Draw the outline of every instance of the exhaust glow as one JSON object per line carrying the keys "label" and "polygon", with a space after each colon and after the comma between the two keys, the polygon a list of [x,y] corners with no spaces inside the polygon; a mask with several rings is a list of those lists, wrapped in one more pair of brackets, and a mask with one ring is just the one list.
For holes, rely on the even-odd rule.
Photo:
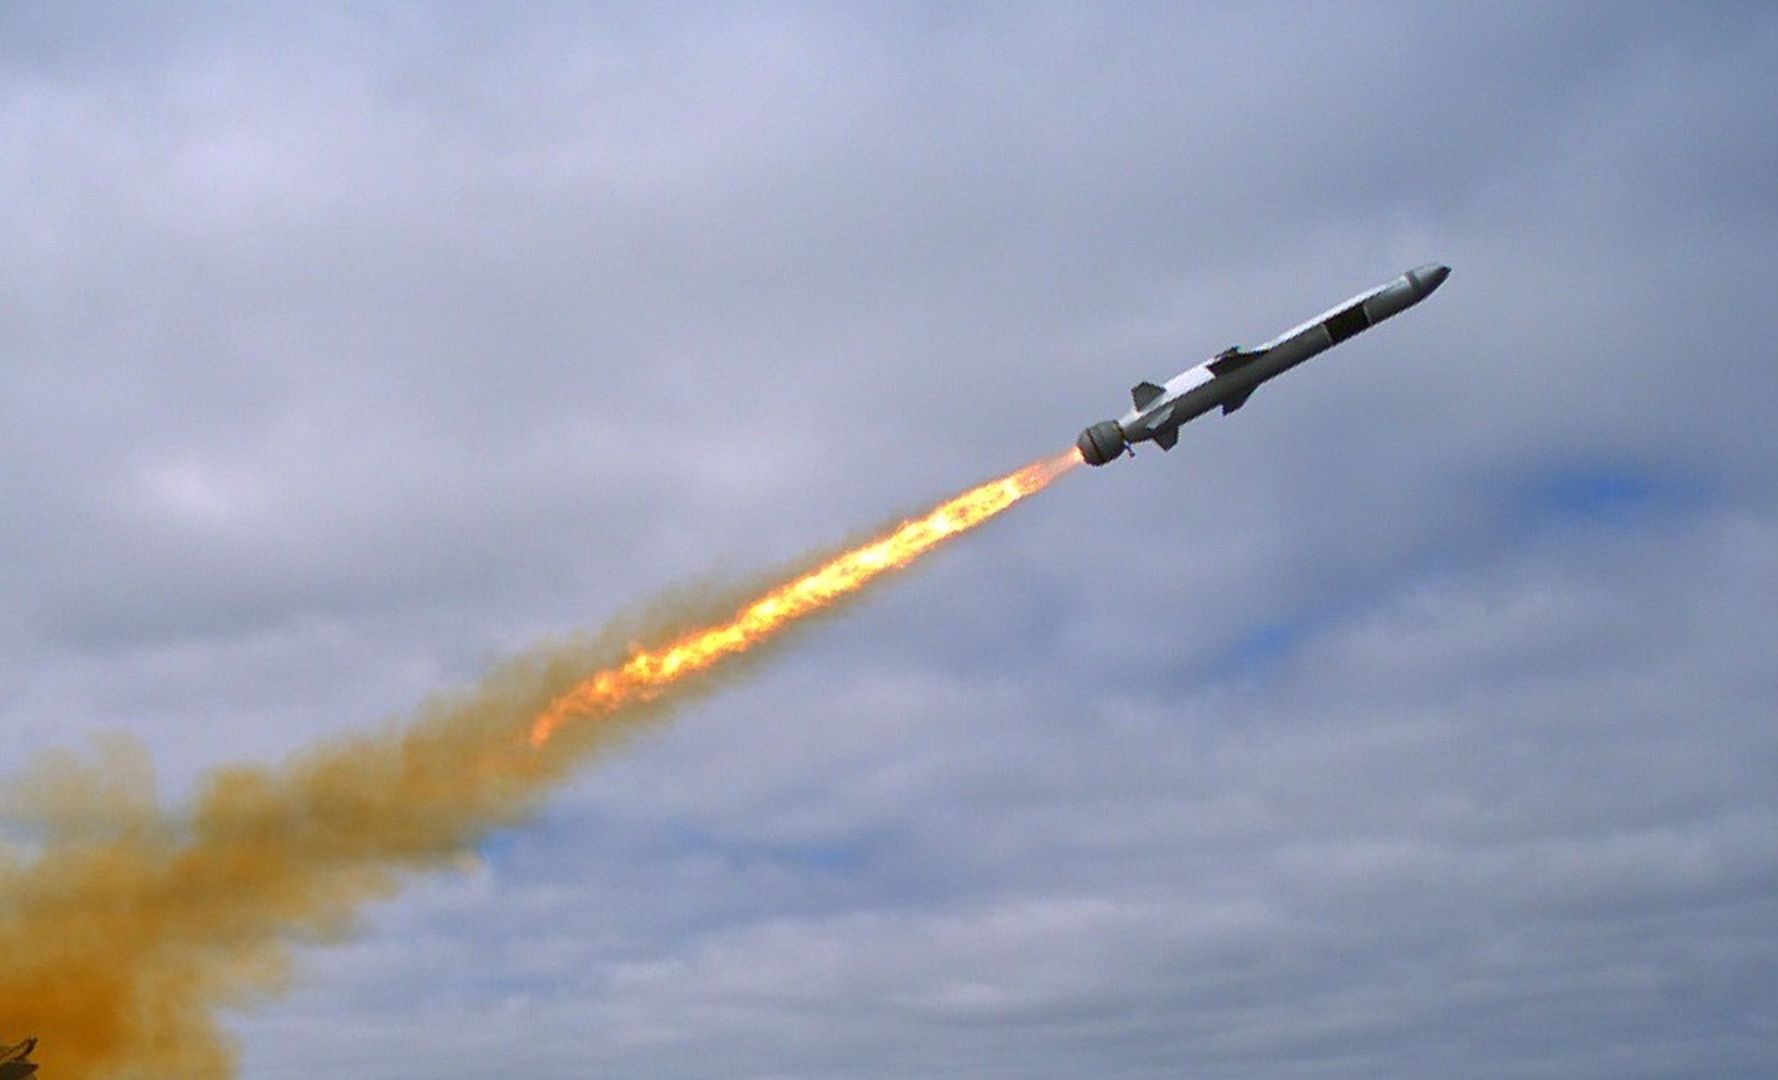
{"label": "exhaust glow", "polygon": [[542,746],[564,724],[573,719],[596,718],[635,703],[650,700],[672,684],[753,647],[793,623],[866,586],[881,575],[904,568],[951,537],[967,532],[1044,487],[1083,461],[1077,450],[1070,450],[982,484],[948,500],[925,515],[904,522],[882,536],[840,554],[815,569],[756,598],[725,622],[689,632],[662,648],[636,649],[623,665],[598,672],[555,700],[534,722],[529,738],[534,746]]}

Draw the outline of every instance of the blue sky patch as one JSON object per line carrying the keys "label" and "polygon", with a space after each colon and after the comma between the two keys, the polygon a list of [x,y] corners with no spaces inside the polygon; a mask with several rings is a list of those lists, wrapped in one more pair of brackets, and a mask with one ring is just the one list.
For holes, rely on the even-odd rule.
{"label": "blue sky patch", "polygon": [[1620,521],[1650,506],[1657,496],[1658,486],[1650,473],[1627,467],[1601,466],[1564,469],[1548,475],[1537,491],[1538,501],[1544,509],[1559,515],[1606,521]]}

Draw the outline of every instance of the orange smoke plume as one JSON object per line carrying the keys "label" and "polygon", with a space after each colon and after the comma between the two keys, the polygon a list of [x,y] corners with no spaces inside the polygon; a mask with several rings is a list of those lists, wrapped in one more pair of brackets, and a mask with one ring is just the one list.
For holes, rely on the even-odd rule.
{"label": "orange smoke plume", "polygon": [[159,809],[146,756],[129,746],[112,746],[93,763],[56,753],[0,792],[0,810],[33,836],[29,844],[0,851],[0,1035],[41,1037],[37,1058],[60,1080],[221,1080],[235,1073],[234,1054],[214,1018],[218,1007],[247,1005],[278,992],[288,979],[292,944],[332,940],[348,932],[364,903],[394,894],[404,873],[462,865],[479,838],[525,820],[552,786],[585,760],[713,687],[746,656],[758,656],[797,621],[837,607],[866,586],[1012,506],[1080,463],[1073,450],[988,482],[743,602],[738,595],[685,596],[651,603],[639,616],[569,644],[540,647],[500,667],[474,688],[425,703],[408,724],[325,742],[274,767],[232,766],[206,776],[190,809],[174,816]]}

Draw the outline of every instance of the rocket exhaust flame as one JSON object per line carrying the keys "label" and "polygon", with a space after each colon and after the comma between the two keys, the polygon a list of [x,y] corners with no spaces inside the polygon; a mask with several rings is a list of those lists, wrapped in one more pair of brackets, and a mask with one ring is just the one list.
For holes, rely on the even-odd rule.
{"label": "rocket exhaust flame", "polygon": [[[0,813],[34,828],[35,841],[22,849],[0,842],[0,1019],[8,1036],[38,1035],[40,1059],[67,1080],[166,1077],[219,1080],[235,1074],[234,1053],[216,1023],[216,1009],[262,1001],[288,982],[292,944],[338,939],[365,903],[395,893],[405,873],[460,865],[488,832],[520,823],[571,769],[705,691],[802,620],[826,611],[1039,490],[1081,462],[1073,449],[980,485],[747,601],[693,597],[658,600],[642,613],[648,626],[611,626],[593,638],[535,649],[495,670],[472,689],[425,703],[410,724],[326,741],[274,767],[237,765],[206,776],[189,811],[171,817],[156,803],[151,772],[141,751],[114,747],[90,764],[56,753],[0,792]],[[647,650],[624,643],[637,640],[667,642]]]}
{"label": "rocket exhaust flame", "polygon": [[725,622],[693,631],[659,649],[637,650],[622,666],[598,672],[555,701],[535,720],[530,737],[533,745],[542,746],[561,725],[577,717],[592,718],[656,696],[663,687],[700,672],[767,639],[789,625],[870,584],[882,574],[904,568],[947,539],[966,532],[1041,489],[1083,460],[1077,451],[1068,451],[975,487],[939,505],[924,516],[905,521],[886,534],[836,556],[815,569],[758,597]]}

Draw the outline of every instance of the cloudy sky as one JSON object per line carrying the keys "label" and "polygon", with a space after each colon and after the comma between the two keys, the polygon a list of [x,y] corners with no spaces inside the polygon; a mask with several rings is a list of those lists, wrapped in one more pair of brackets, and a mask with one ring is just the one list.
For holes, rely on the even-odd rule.
{"label": "cloudy sky", "polygon": [[148,748],[171,806],[214,764],[265,760],[396,715],[540,639],[590,626],[683,581],[754,574],[1056,449],[1157,381],[1234,342],[1255,343],[1415,263],[1455,268],[1433,300],[1185,431],[1178,448],[1071,477],[557,794],[539,820],[485,843],[478,869],[415,881],[342,946],[305,949],[291,994],[230,1018],[248,1078],[549,1076],[1768,1077],[1778,1070],[1778,319],[1770,252],[1778,230],[1778,9],[1760,5],[731,6],[510,12],[406,5],[131,8],[43,3],[0,8],[0,770],[122,730]]}

